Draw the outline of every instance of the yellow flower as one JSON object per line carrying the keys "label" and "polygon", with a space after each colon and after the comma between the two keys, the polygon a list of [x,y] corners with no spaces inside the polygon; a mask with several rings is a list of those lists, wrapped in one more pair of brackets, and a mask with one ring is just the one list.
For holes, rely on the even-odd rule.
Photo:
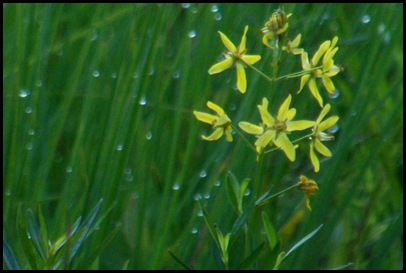
{"label": "yellow flower", "polygon": [[224,111],[221,107],[209,101],[207,103],[208,108],[214,110],[217,114],[217,116],[211,114],[195,111],[193,112],[196,118],[201,121],[213,125],[214,132],[210,136],[206,136],[202,135],[203,140],[212,141],[218,140],[225,132],[227,141],[232,142],[233,139],[231,134],[232,132],[231,121]]}
{"label": "yellow flower", "polygon": [[219,31],[220,36],[223,43],[229,52],[224,53],[225,60],[222,61],[212,66],[208,71],[210,75],[219,73],[235,65],[237,73],[237,86],[238,90],[242,93],[246,92],[246,79],[245,68],[246,64],[253,65],[261,59],[261,56],[257,55],[245,55],[246,51],[246,34],[248,30],[248,26],[246,26],[239,46],[237,47],[230,41],[226,35]]}
{"label": "yellow flower", "polygon": [[[316,99],[321,107],[323,107],[323,100],[319,92],[316,81],[316,78],[322,78],[322,82],[327,91],[331,94],[334,94],[335,90],[334,84],[330,78],[338,74],[341,70],[338,66],[334,65],[334,61],[333,58],[337,51],[338,51],[338,47],[335,47],[339,37],[335,36],[332,41],[328,40],[322,43],[310,62],[309,63],[308,52],[303,52],[301,56],[303,70],[308,72],[307,74],[301,77],[301,81],[300,88],[298,92],[299,94],[307,82],[309,87],[312,94]],[[322,65],[318,65],[319,62],[324,53],[324,56],[322,61]]]}
{"label": "yellow flower", "polygon": [[318,172],[320,169],[320,165],[319,160],[315,153],[314,149],[323,155],[327,157],[331,157],[332,155],[331,151],[324,145],[323,145],[321,141],[326,141],[333,140],[334,137],[324,132],[327,129],[331,127],[336,124],[339,119],[339,116],[333,116],[328,118],[322,122],[323,118],[327,115],[331,107],[330,104],[326,104],[322,110],[314,125],[313,129],[313,136],[310,140],[310,158],[315,172]]}
{"label": "yellow flower", "polygon": [[281,35],[287,30],[289,25],[287,21],[288,21],[288,18],[293,14],[290,14],[286,15],[284,11],[280,9],[278,9],[278,10],[274,12],[270,18],[265,24],[265,25],[261,30],[261,31],[264,35],[262,39],[263,44],[268,47],[272,48],[269,42],[276,37]]}
{"label": "yellow flower", "polygon": [[314,194],[315,192],[319,190],[319,189],[316,182],[313,180],[309,180],[306,176],[302,175],[300,177],[300,181],[298,184],[298,189],[302,191],[304,194],[306,206],[309,211],[311,211],[309,196]]}
{"label": "yellow flower", "polygon": [[289,160],[294,161],[295,159],[295,147],[286,135],[293,131],[303,130],[314,126],[315,122],[313,121],[302,120],[298,121],[292,121],[296,113],[296,109],[293,108],[289,109],[291,101],[291,94],[285,100],[280,107],[275,119],[268,111],[268,100],[264,97],[261,105],[257,105],[261,116],[262,122],[259,126],[244,121],[239,123],[239,127],[246,132],[250,134],[256,135],[258,139],[256,140],[255,145],[259,152],[269,144],[273,143],[284,151]]}
{"label": "yellow flower", "polygon": [[298,34],[294,40],[292,41],[289,40],[286,46],[282,46],[282,50],[284,50],[295,55],[301,54],[304,52],[303,48],[298,48],[301,38],[301,34]]}

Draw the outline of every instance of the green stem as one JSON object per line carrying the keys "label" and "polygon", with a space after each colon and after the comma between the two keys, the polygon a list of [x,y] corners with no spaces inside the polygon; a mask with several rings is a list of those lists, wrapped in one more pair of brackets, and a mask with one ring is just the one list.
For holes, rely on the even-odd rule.
{"label": "green stem", "polygon": [[290,190],[299,186],[300,182],[298,183],[293,185],[277,193],[266,198],[260,203],[257,205],[258,207],[263,205],[267,203],[270,200]]}
{"label": "green stem", "polygon": [[254,152],[257,153],[256,149],[247,139],[241,132],[237,127],[232,124],[231,123],[231,127],[238,133],[251,149],[253,149]]}

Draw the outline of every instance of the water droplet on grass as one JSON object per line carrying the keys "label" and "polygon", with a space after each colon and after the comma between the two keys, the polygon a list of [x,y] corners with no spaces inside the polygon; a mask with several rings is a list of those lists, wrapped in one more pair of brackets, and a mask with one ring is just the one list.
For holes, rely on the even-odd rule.
{"label": "water droplet on grass", "polygon": [[139,104],[143,106],[147,104],[147,100],[145,96],[142,96],[139,101]]}
{"label": "water droplet on grass", "polygon": [[113,73],[112,72],[111,77],[115,79],[116,77],[117,79],[117,73]]}
{"label": "water droplet on grass", "polygon": [[202,170],[199,175],[202,179],[203,178],[207,176],[207,174],[206,170]]}
{"label": "water droplet on grass", "polygon": [[173,190],[179,190],[180,188],[180,186],[178,182],[175,182],[175,183],[172,187]]}
{"label": "water droplet on grass", "polygon": [[21,89],[18,95],[20,96],[18,97],[24,98],[29,96],[30,95],[30,91],[27,89]]}
{"label": "water droplet on grass", "polygon": [[339,125],[338,124],[334,124],[333,126],[327,129],[328,132],[334,134],[332,133],[336,133],[339,129]]}
{"label": "water droplet on grass", "polygon": [[32,150],[33,146],[33,145],[31,142],[27,144],[26,147],[27,150]]}
{"label": "water droplet on grass", "polygon": [[28,132],[29,135],[34,135],[35,134],[35,130],[33,129],[29,129]]}
{"label": "water droplet on grass", "polygon": [[192,5],[189,3],[183,3],[181,4],[182,8],[187,9]]}
{"label": "water droplet on grass", "polygon": [[94,76],[92,77],[99,77],[100,76],[100,72],[98,70],[94,70],[96,71],[93,71],[92,75]]}
{"label": "water droplet on grass", "polygon": [[330,98],[335,99],[339,97],[340,93],[341,92],[337,89],[335,89],[333,94],[329,93],[328,94]]}
{"label": "water droplet on grass", "polygon": [[363,16],[362,15],[361,22],[365,24],[369,23],[371,19],[369,15],[367,14]]}
{"label": "water droplet on grass", "polygon": [[174,79],[178,79],[180,76],[180,72],[179,71],[175,71],[172,75],[172,76]]}
{"label": "water droplet on grass", "polygon": [[119,144],[118,146],[117,144],[116,150],[118,151],[122,151],[123,149],[123,144]]}
{"label": "water droplet on grass", "polygon": [[218,11],[218,6],[217,5],[213,5],[211,8],[211,10],[213,13]]}
{"label": "water droplet on grass", "polygon": [[192,234],[197,234],[198,233],[198,229],[195,227],[193,227],[191,231]]}
{"label": "water droplet on grass", "polygon": [[193,30],[189,32],[188,35],[189,38],[195,38],[197,34],[196,35],[196,31]]}
{"label": "water droplet on grass", "polygon": [[150,131],[148,131],[146,135],[146,139],[149,140],[153,139],[152,138],[152,132]]}
{"label": "water droplet on grass", "polygon": [[31,107],[26,107],[25,111],[27,114],[31,114],[33,110],[32,109]]}
{"label": "water droplet on grass", "polygon": [[66,169],[67,174],[68,173],[71,173],[73,170],[74,169],[70,166],[69,165]]}
{"label": "water droplet on grass", "polygon": [[217,13],[214,15],[214,19],[217,21],[223,20],[221,19],[223,18],[221,14],[221,13]]}
{"label": "water droplet on grass", "polygon": [[217,187],[221,185],[221,181],[219,180],[218,180],[213,184]]}

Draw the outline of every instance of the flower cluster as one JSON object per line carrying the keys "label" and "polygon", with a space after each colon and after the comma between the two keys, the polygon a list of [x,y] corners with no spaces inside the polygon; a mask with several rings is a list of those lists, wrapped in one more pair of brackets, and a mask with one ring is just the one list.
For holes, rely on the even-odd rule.
{"label": "flower cluster", "polygon": [[[306,84],[322,110],[316,119],[295,120],[297,110],[291,106],[293,98],[290,93],[280,106],[276,114],[272,115],[269,109],[269,102],[266,97],[262,97],[262,103],[257,105],[260,119],[260,123],[253,123],[246,121],[238,121],[238,127],[234,126],[232,121],[222,108],[211,101],[207,102],[207,107],[214,111],[217,115],[194,111],[194,115],[198,120],[211,125],[214,131],[208,136],[202,135],[203,140],[214,141],[220,139],[224,134],[228,143],[233,141],[233,129],[242,134],[239,129],[248,134],[255,136],[255,142],[248,144],[255,149],[258,158],[274,150],[281,150],[291,163],[297,159],[296,153],[299,146],[296,142],[308,139],[310,161],[316,173],[320,171],[320,162],[317,154],[327,157],[331,157],[333,153],[321,142],[333,140],[335,138],[326,131],[335,125],[339,119],[338,115],[325,118],[331,109],[331,104],[324,104],[317,83],[319,78],[329,94],[335,94],[335,86],[331,78],[337,75],[343,69],[334,63],[334,58],[339,48],[337,47],[338,37],[323,42],[310,60],[307,51],[303,48],[299,47],[302,37],[299,32],[292,41],[287,36],[289,25],[288,20],[292,14],[287,14],[281,9],[277,9],[261,29],[262,35],[262,44],[274,51],[272,65],[275,70],[272,78],[252,66],[261,60],[261,55],[247,55],[247,34],[249,27],[245,26],[241,40],[237,47],[223,32],[218,31],[221,41],[227,50],[223,55],[224,59],[210,67],[208,71],[210,75],[216,74],[235,67],[236,71],[236,82],[237,88],[243,95],[247,90],[246,67],[251,68],[272,83],[282,79],[300,78],[300,87],[297,93],[301,92]],[[303,70],[276,78],[277,67],[280,63],[280,56],[283,52],[300,56]],[[306,206],[310,211],[309,196],[317,192],[318,188],[316,183],[302,175],[297,187],[305,193]],[[309,130],[307,134],[292,141],[293,132]]]}

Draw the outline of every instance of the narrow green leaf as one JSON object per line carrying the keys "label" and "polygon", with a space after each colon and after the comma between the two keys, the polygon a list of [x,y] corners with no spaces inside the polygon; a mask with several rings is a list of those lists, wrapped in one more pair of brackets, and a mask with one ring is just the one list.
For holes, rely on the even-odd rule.
{"label": "narrow green leaf", "polygon": [[232,228],[231,233],[233,236],[239,231],[248,220],[250,213],[255,204],[254,200],[252,200],[247,206],[246,208],[241,215],[237,217],[236,221],[234,223]]}
{"label": "narrow green leaf", "polygon": [[350,263],[343,265],[330,269],[331,270],[341,270],[350,266],[354,264],[355,263],[350,262]]}
{"label": "narrow green leaf", "polygon": [[38,255],[35,254],[33,249],[35,249],[32,244],[31,241],[28,236],[27,227],[27,221],[28,221],[26,217],[24,217],[21,206],[19,206],[17,212],[17,229],[21,240],[22,246],[23,249],[26,257],[27,258],[30,269],[39,269],[37,265],[37,259]]}
{"label": "narrow green leaf", "polygon": [[265,212],[262,212],[262,217],[268,240],[271,250],[274,248],[277,243],[277,236],[274,228],[268,216]]}
{"label": "narrow green leaf", "polygon": [[46,223],[45,218],[42,211],[41,205],[39,203],[38,208],[38,214],[39,218],[40,232],[42,236],[44,242],[46,253],[49,253],[49,245],[48,243],[49,239],[47,227]]}
{"label": "narrow green leaf", "polygon": [[103,201],[103,199],[100,199],[93,210],[91,212],[79,228],[79,230],[85,229],[86,230],[78,239],[73,241],[71,248],[71,255],[69,260],[69,264],[70,263],[76,254],[78,250],[83,243],[89,231],[92,224],[95,219],[98,212]]}
{"label": "narrow green leaf", "polygon": [[64,233],[52,246],[50,250],[51,254],[54,255],[58,252],[58,251],[67,241],[72,235],[76,233],[80,224],[82,218],[81,215],[73,225],[72,225],[70,234]]}
{"label": "narrow green leaf", "polygon": [[3,239],[3,260],[6,266],[9,270],[20,270],[21,268],[12,250],[4,238]]}
{"label": "narrow green leaf", "polygon": [[250,269],[251,266],[259,259],[261,254],[262,254],[262,250],[263,248],[266,244],[267,243],[263,242],[246,258],[244,260],[237,268],[239,270]]}
{"label": "narrow green leaf", "polygon": [[47,257],[46,250],[45,246],[46,242],[44,242],[43,238],[40,231],[39,227],[35,219],[34,213],[33,213],[31,209],[28,209],[28,230],[30,238],[31,241],[38,253],[42,258],[45,261]]}
{"label": "narrow green leaf", "polygon": [[191,268],[186,265],[186,263],[185,263],[179,258],[169,249],[168,250],[168,251],[172,258],[180,264],[181,266],[187,270],[192,270]]}
{"label": "narrow green leaf", "polygon": [[206,224],[209,230],[209,231],[218,247],[220,247],[219,241],[218,240],[217,233],[215,230],[215,225],[211,220],[205,207],[201,200],[199,198],[198,202],[201,210],[202,210],[204,219],[205,219]]}
{"label": "narrow green leaf", "polygon": [[239,192],[238,205],[239,211],[243,211],[242,206],[244,195],[245,192],[251,180],[252,179],[247,178],[242,181],[241,186]]}
{"label": "narrow green leaf", "polygon": [[313,231],[307,235],[292,247],[286,254],[283,258],[283,259],[287,257],[289,255],[299,247],[311,238],[320,230],[323,225],[322,223],[319,227],[318,227]]}
{"label": "narrow green leaf", "polygon": [[238,182],[236,182],[235,176],[231,176],[232,173],[229,171],[230,174],[226,176],[226,189],[227,195],[231,204],[231,205],[238,215],[242,212],[239,210],[238,193]]}
{"label": "narrow green leaf", "polygon": [[259,198],[257,200],[255,203],[256,206],[263,205],[262,202],[269,196],[272,191],[272,187]]}

